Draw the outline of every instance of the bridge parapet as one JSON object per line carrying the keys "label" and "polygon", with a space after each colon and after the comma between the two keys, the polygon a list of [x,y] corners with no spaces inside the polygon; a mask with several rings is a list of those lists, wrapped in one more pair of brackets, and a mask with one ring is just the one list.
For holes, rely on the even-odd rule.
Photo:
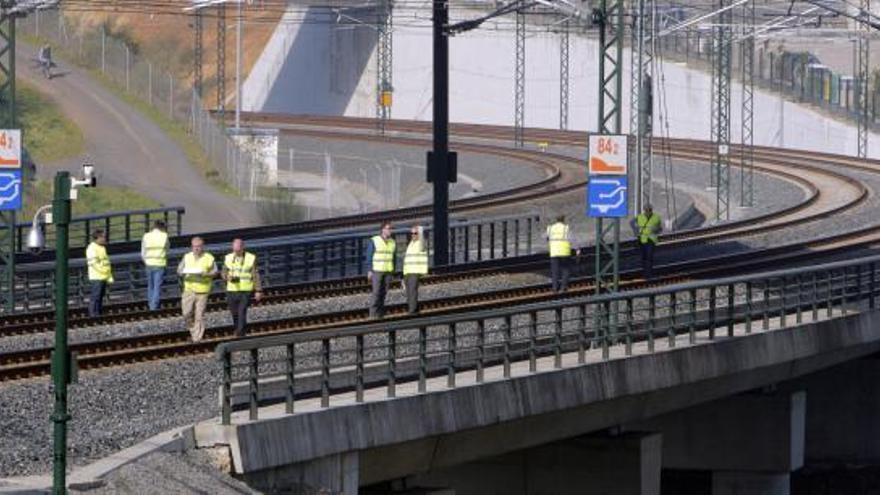
{"label": "bridge parapet", "polygon": [[[359,454],[361,484],[536,445],[651,417],[821,369],[880,349],[880,312],[876,311],[878,257],[861,260],[592,297],[582,297],[458,315],[384,321],[332,331],[251,339],[221,345],[217,350],[223,370],[220,421],[200,424],[196,429],[200,445],[230,444],[236,472],[247,473],[341,455]],[[234,412],[236,404],[246,405],[246,411]]]}

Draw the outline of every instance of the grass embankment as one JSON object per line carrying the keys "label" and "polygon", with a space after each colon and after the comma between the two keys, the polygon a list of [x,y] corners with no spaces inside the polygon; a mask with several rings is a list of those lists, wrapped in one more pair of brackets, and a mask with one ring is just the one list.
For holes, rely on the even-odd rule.
{"label": "grass embankment", "polygon": [[[17,88],[18,119],[23,133],[24,147],[38,167],[42,164],[71,158],[81,155],[84,149],[84,138],[81,131],[74,122],[64,116],[57,104],[50,98],[33,87],[19,82]],[[79,198],[73,204],[73,215],[81,215],[135,209],[155,208],[161,206],[158,202],[137,193],[129,189],[102,186],[96,189],[84,189],[80,191]],[[22,219],[29,219],[37,208],[52,201],[52,184],[50,180],[36,180],[26,186]]]}

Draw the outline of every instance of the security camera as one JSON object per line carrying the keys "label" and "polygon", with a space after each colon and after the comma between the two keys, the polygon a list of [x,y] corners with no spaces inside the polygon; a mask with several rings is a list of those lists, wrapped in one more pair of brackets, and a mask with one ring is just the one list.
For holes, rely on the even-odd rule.
{"label": "security camera", "polygon": [[82,187],[96,187],[97,181],[95,174],[95,166],[90,162],[85,162],[82,166],[83,179],[77,179],[75,178],[70,181],[73,188]]}

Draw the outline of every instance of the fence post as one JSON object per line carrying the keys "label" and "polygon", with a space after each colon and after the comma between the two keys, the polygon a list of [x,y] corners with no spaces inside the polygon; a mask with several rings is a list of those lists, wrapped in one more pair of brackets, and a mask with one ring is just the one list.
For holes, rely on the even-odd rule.
{"label": "fence post", "polygon": [[102,24],[101,33],[101,73],[105,75],[105,62],[106,40],[106,26]]}
{"label": "fence post", "polygon": [[131,54],[129,45],[126,43],[124,45],[126,53],[126,64],[125,68],[126,88],[126,92],[130,92],[130,62]]}
{"label": "fence post", "polygon": [[170,72],[168,75],[169,81],[169,118],[173,120],[173,111],[174,93],[173,77]]}

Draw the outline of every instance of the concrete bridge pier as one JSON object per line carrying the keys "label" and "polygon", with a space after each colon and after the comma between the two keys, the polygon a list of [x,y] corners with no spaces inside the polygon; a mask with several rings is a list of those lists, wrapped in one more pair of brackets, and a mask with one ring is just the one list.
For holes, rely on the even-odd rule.
{"label": "concrete bridge pier", "polygon": [[875,354],[862,359],[853,360],[781,385],[780,389],[805,389],[810,398],[806,421],[806,441],[805,454],[807,463],[839,463],[873,465],[880,464],[880,355]]}
{"label": "concrete bridge pier", "polygon": [[488,494],[527,495],[539,493],[562,495],[660,495],[662,436],[656,433],[627,432],[619,435],[598,434],[573,438],[497,456],[407,477],[403,484],[408,489],[443,486],[456,495],[477,495]]}
{"label": "concrete bridge pier", "polygon": [[752,393],[731,397],[662,416],[635,424],[631,428],[661,432],[663,436],[662,468],[671,469],[712,471],[712,495],[788,495],[790,491],[790,473],[803,466],[806,411],[806,392],[800,391],[783,393],[766,394]]}

